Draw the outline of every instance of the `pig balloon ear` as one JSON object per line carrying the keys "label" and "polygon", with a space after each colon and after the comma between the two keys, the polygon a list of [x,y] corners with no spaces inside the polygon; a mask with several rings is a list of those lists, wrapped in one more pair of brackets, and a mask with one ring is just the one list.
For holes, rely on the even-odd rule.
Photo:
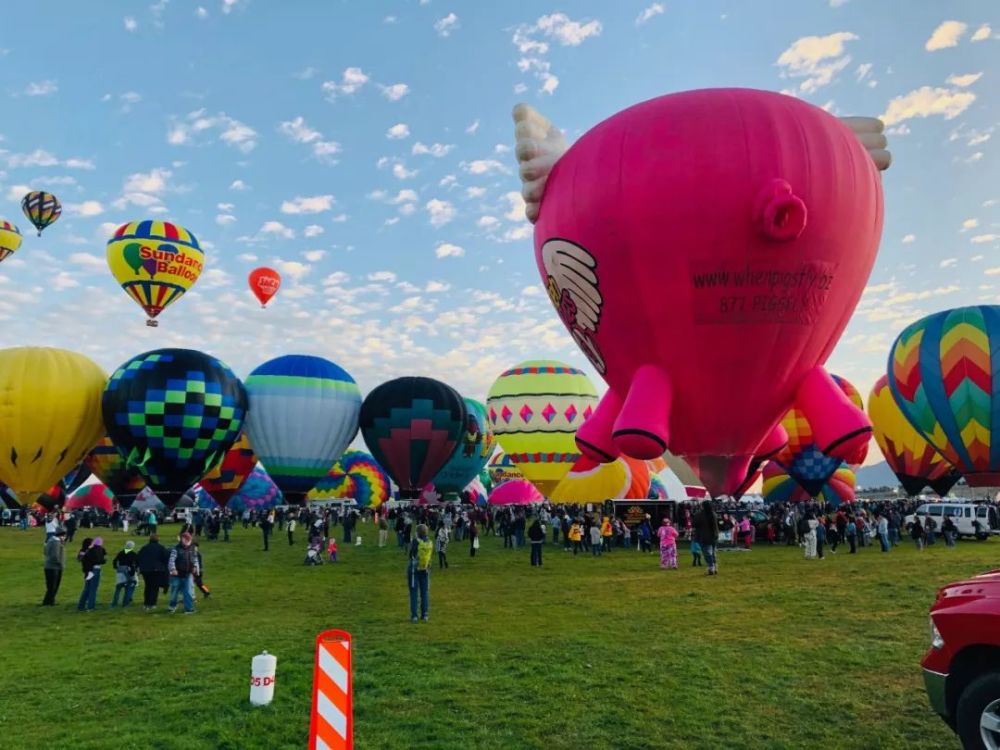
{"label": "pig balloon ear", "polygon": [[886,150],[887,141],[884,132],[884,124],[879,118],[863,117],[843,117],[839,120],[849,127],[855,134],[863,146],[869,153],[877,168],[882,171],[886,170],[890,166],[892,158],[890,152]]}
{"label": "pig balloon ear", "polygon": [[521,103],[515,106],[512,113],[515,126],[515,151],[518,162],[527,219],[533,223],[537,220],[541,201],[547,179],[555,163],[568,148],[566,141],[561,131],[529,105]]}

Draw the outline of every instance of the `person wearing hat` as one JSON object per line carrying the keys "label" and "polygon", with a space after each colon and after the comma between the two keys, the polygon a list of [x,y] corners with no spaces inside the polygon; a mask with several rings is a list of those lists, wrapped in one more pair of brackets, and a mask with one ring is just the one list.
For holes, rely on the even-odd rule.
{"label": "person wearing hat", "polygon": [[197,553],[192,546],[192,535],[186,531],[181,534],[179,543],[171,550],[168,565],[168,570],[170,578],[170,589],[168,611],[172,613],[176,610],[179,595],[183,596],[184,609],[186,614],[194,614],[194,577],[199,574]]}
{"label": "person wearing hat", "polygon": [[66,533],[65,529],[57,528],[53,536],[47,539],[44,546],[44,570],[46,585],[46,593],[42,603],[43,606],[53,606],[60,585],[65,563],[65,547]]}
{"label": "person wearing hat", "polygon": [[122,606],[126,607],[131,604],[134,591],[138,581],[139,563],[134,541],[129,540],[125,544],[124,549],[117,554],[113,561],[113,566],[116,572],[116,585],[110,607],[118,607],[119,596],[124,592]]}

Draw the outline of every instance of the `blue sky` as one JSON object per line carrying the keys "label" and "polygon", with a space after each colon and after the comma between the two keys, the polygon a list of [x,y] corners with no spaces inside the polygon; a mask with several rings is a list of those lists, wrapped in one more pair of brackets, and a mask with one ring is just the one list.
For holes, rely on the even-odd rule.
{"label": "blue sky", "polygon": [[[788,91],[838,114],[884,115],[896,163],[885,176],[886,220],[879,260],[864,298],[830,364],[868,393],[895,333],[918,316],[945,307],[999,300],[1000,174],[994,129],[1000,119],[1000,8],[990,0],[942,3],[863,0],[644,2],[299,2],[162,0],[156,4],[123,2],[61,3],[40,22],[36,6],[15,3],[6,9],[0,81],[7,114],[0,126],[0,215],[15,221],[26,235],[20,252],[0,265],[0,345],[58,345],[84,352],[109,370],[137,352],[180,344],[213,352],[242,375],[267,358],[289,352],[317,353],[342,364],[367,391],[392,375],[432,374],[481,399],[498,372],[521,359],[555,357],[588,367],[543,295],[534,265],[530,230],[520,211],[510,111],[516,101],[530,102],[574,138],[605,117],[646,97],[698,87],[745,86]],[[194,231],[205,247],[209,265],[195,288],[148,329],[142,311],[118,288],[104,264],[104,241],[120,222],[145,218],[173,220]],[[38,240],[17,206],[26,186],[54,191],[65,204],[64,217]],[[286,283],[270,309],[261,311],[245,286],[247,272],[263,263],[281,270]]]}

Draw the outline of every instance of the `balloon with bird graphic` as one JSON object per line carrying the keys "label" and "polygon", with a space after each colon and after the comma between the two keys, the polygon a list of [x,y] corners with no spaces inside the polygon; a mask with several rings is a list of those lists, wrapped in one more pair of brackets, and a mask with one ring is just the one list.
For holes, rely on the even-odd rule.
{"label": "balloon with bird graphic", "polygon": [[129,508],[146,486],[145,480],[135,468],[127,465],[125,459],[106,435],[85,457],[84,464],[88,471],[110,489],[123,508]]}
{"label": "balloon with bird graphic", "polygon": [[169,222],[144,220],[121,224],[107,244],[107,263],[113,275],[122,288],[148,314],[147,326],[157,326],[155,318],[193,286],[203,270],[205,259],[197,238],[185,228]]}
{"label": "balloon with bird graphic", "polygon": [[22,243],[22,236],[17,226],[8,221],[0,219],[0,261],[4,260],[18,250]]}
{"label": "balloon with bird graphic", "polygon": [[495,444],[495,437],[484,405],[473,399],[465,398],[466,412],[466,423],[460,443],[451,457],[435,476],[433,482],[436,490],[446,495],[454,495],[462,492],[487,464],[493,452]]}
{"label": "balloon with bird graphic", "polygon": [[83,355],[59,349],[25,347],[0,350],[0,460],[0,480],[18,493],[43,493],[74,469],[100,438],[104,430],[101,420],[101,394],[107,376],[100,367]]}
{"label": "balloon with bird graphic", "polygon": [[247,396],[242,384],[229,367],[214,357],[199,351],[180,349],[160,349],[136,356],[118,368],[109,380],[103,394],[104,422],[110,438],[130,468],[135,468],[165,504],[172,507],[187,490],[223,458],[239,437],[247,410]]}
{"label": "balloon with bird graphic", "polygon": [[221,507],[225,507],[228,501],[237,493],[244,482],[257,464],[257,458],[251,446],[247,434],[243,431],[237,441],[226,453],[220,462],[211,469],[201,479],[199,483],[202,489]]}
{"label": "balloon with bird graphic", "polygon": [[277,271],[268,267],[260,267],[251,271],[248,277],[248,283],[252,292],[261,304],[262,307],[266,307],[269,301],[273,298],[280,288],[281,282],[281,276]]}
{"label": "balloon with bird graphic", "polygon": [[39,238],[42,234],[43,230],[59,219],[62,211],[61,203],[55,195],[44,191],[31,191],[22,198],[21,207],[24,214],[36,228]]}
{"label": "balloon with bird graphic", "polygon": [[366,397],[362,405],[360,417],[361,432],[368,449],[399,487],[403,498],[415,499],[447,462],[460,443],[467,426],[467,407],[461,396],[445,383],[427,377],[402,377],[381,384]]}

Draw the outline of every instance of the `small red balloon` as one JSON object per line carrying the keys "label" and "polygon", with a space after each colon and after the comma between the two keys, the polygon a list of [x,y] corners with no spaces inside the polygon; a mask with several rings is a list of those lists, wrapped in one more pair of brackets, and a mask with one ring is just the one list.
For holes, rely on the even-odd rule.
{"label": "small red balloon", "polygon": [[248,282],[251,290],[260,302],[263,308],[278,291],[281,283],[281,277],[279,273],[273,269],[266,267],[259,267],[250,272]]}

